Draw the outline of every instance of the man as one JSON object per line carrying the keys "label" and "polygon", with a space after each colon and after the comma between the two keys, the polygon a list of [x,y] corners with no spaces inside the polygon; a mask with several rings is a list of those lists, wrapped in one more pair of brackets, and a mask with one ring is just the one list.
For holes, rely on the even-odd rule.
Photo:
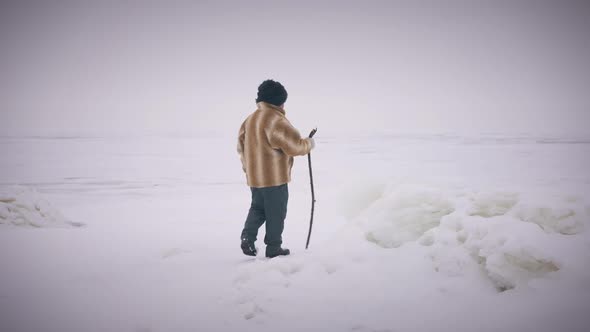
{"label": "man", "polygon": [[284,104],[287,98],[287,93],[284,87],[278,82],[271,80],[266,80],[258,87],[257,104],[257,110],[246,118],[240,127],[238,139],[238,151],[251,193],[252,200],[248,215],[241,236],[241,247],[245,255],[256,256],[258,250],[254,245],[257,238],[258,229],[266,222],[266,234],[264,240],[266,247],[266,257],[272,258],[281,255],[289,255],[290,251],[285,248],[281,248],[285,217],[287,212],[288,192],[288,183],[291,179],[291,169],[293,165],[293,157],[308,154],[315,146],[314,138],[302,138],[299,132],[290,124],[285,115]]}

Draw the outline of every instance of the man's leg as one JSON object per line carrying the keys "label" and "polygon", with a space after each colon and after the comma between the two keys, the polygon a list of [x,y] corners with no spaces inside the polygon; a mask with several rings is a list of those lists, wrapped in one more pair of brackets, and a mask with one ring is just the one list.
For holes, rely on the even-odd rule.
{"label": "man's leg", "polygon": [[284,227],[284,222],[287,213],[288,193],[288,184],[284,184],[279,186],[264,188],[264,195],[266,222],[266,230],[265,243],[267,246],[267,253],[271,250],[280,249],[282,242],[282,234]]}
{"label": "man's leg", "polygon": [[264,198],[260,188],[252,188],[251,186],[252,198],[251,205],[248,214],[247,218],[245,222],[243,230],[241,234],[241,240],[245,239],[253,244],[257,238],[258,230],[266,220],[264,205]]}

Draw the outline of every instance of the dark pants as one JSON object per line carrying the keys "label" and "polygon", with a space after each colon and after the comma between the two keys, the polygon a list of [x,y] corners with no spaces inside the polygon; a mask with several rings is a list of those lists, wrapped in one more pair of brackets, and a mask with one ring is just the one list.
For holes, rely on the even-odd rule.
{"label": "dark pants", "polygon": [[257,238],[258,229],[266,222],[266,233],[264,241],[267,246],[276,246],[280,247],[282,243],[282,234],[284,227],[284,221],[287,213],[288,193],[288,185],[286,184],[271,187],[257,188],[251,187],[252,196],[252,200],[248,215],[241,236],[242,239],[246,239],[250,241],[255,242]]}

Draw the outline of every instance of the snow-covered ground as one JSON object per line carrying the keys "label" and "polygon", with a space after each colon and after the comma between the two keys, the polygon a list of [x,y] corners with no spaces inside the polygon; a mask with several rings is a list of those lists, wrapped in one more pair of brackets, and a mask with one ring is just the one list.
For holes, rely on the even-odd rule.
{"label": "snow-covered ground", "polygon": [[243,256],[239,247],[239,236],[251,199],[235,150],[235,136],[91,136],[1,137],[0,146],[0,331],[348,331],[586,331],[590,330],[590,139],[526,135],[396,135],[392,134],[324,136],[319,131],[317,149],[312,152],[317,204],[310,250],[304,250],[310,211],[310,189],[306,157],[296,159],[284,240],[294,255],[270,260]]}

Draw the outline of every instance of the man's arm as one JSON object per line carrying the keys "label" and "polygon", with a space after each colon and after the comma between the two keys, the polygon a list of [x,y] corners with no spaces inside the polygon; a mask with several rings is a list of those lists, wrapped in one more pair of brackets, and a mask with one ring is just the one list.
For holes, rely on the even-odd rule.
{"label": "man's arm", "polygon": [[309,138],[302,138],[298,130],[293,127],[287,119],[280,119],[275,125],[267,134],[271,147],[275,149],[279,149],[289,156],[307,155],[312,149],[312,144]]}
{"label": "man's arm", "polygon": [[242,168],[245,173],[246,171],[244,159],[244,149],[245,129],[245,125],[246,121],[244,121],[241,126],[239,131],[238,138],[237,151],[240,157],[240,160],[242,164]]}

